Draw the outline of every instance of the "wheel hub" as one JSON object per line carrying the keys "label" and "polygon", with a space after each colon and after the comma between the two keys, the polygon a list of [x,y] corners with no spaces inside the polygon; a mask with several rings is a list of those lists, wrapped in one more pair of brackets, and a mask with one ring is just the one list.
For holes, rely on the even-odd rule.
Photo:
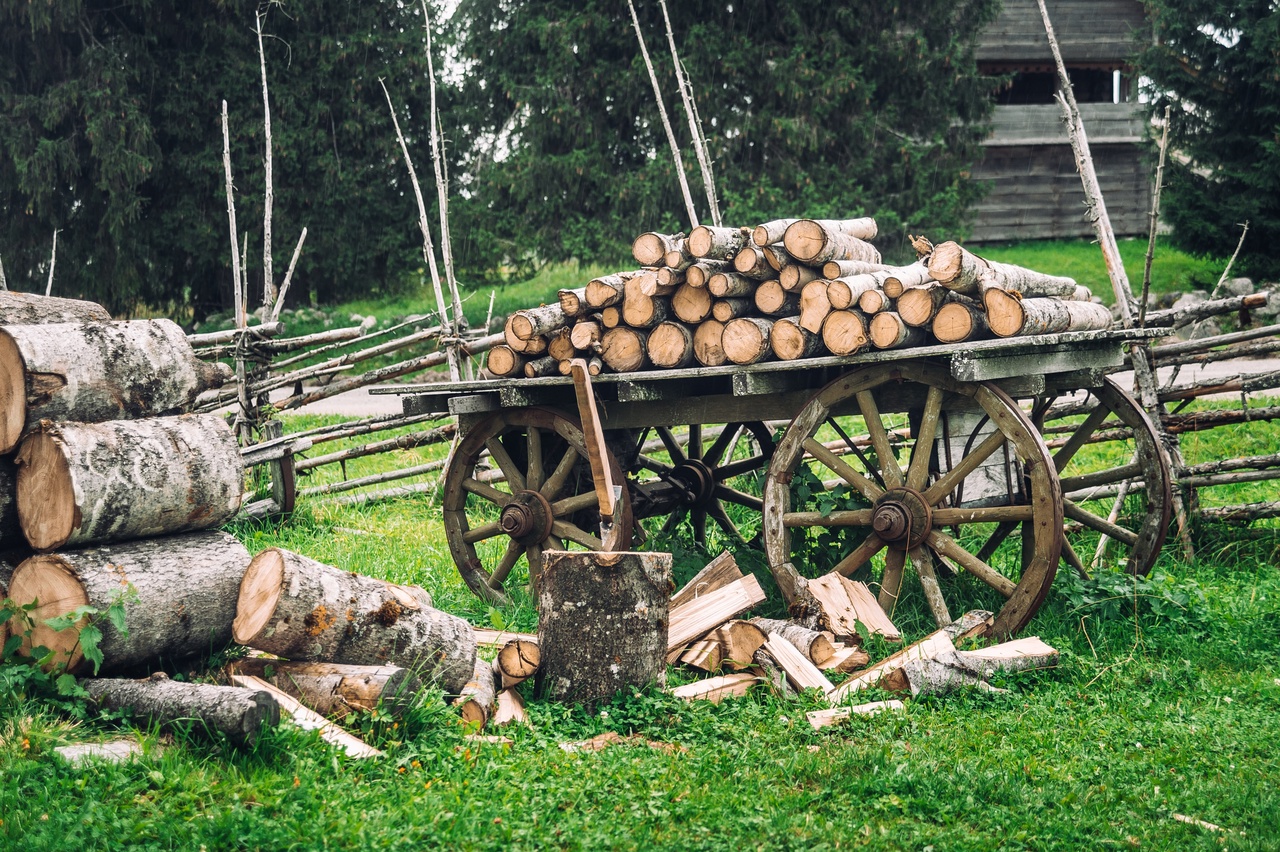
{"label": "wheel hub", "polygon": [[537,491],[529,490],[521,490],[513,494],[512,498],[502,509],[498,523],[503,533],[523,544],[538,543],[550,536],[554,514],[549,501]]}
{"label": "wheel hub", "polygon": [[706,505],[713,499],[716,482],[714,470],[700,459],[689,459],[679,464],[670,476],[684,488],[683,501],[690,506],[700,507]]}
{"label": "wheel hub", "polygon": [[874,504],[872,516],[872,527],[877,535],[891,546],[901,549],[909,549],[919,546],[927,537],[932,527],[932,512],[918,491],[903,487],[887,490]]}

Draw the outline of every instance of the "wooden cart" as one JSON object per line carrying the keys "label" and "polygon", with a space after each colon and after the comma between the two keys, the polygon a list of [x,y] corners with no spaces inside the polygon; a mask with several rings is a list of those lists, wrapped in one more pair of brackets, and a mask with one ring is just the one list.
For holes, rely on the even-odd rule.
{"label": "wooden cart", "polygon": [[446,467],[442,509],[450,550],[467,585],[484,599],[505,602],[504,584],[523,563],[536,575],[544,548],[628,549],[643,533],[636,520],[667,515],[667,530],[687,519],[700,541],[711,522],[733,537],[761,541],[777,585],[795,615],[815,612],[805,580],[832,570],[869,581],[887,612],[914,596],[941,625],[968,608],[982,607],[997,613],[993,634],[1008,637],[1025,627],[1047,594],[1061,559],[1081,574],[1097,563],[1145,575],[1158,555],[1170,520],[1170,472],[1155,428],[1133,399],[1106,374],[1123,363],[1123,344],[1159,335],[1157,330],[1110,331],[1049,335],[761,364],[600,375],[593,382],[614,482],[627,482],[608,542],[596,536],[598,508],[571,379],[558,377],[380,388],[374,392],[402,394],[406,413],[455,414],[460,432]]}

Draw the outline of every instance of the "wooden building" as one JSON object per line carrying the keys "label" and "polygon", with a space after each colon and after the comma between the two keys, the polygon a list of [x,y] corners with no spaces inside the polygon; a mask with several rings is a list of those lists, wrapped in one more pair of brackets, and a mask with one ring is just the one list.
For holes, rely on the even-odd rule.
{"label": "wooden building", "polygon": [[[973,209],[971,243],[1029,239],[1093,237],[1092,226],[1085,217],[1084,196],[1073,156],[1053,95],[1058,83],[1055,68],[1036,0],[1005,0],[1001,13],[981,37],[976,56],[983,72],[1008,78],[996,97],[993,133],[984,144],[983,157],[973,170],[973,178],[988,183],[990,192]],[[1112,225],[1119,236],[1147,234],[1152,170],[1144,155],[1144,120],[1126,59],[1136,50],[1146,28],[1142,4],[1136,0],[1047,0],[1047,7],[1072,81]]]}

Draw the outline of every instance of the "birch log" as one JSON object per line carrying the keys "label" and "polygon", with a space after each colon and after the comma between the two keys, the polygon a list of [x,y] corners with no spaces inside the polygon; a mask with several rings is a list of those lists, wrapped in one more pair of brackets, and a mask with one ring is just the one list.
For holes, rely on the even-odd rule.
{"label": "birch log", "polygon": [[880,263],[880,253],[866,241],[875,238],[877,231],[874,219],[849,220],[799,220],[788,227],[784,235],[783,242],[788,253],[801,263],[819,265],[832,260],[857,260],[873,263]]}
{"label": "birch log", "polygon": [[105,619],[98,623],[103,635],[98,646],[104,657],[101,672],[107,673],[156,663],[159,659],[179,659],[219,649],[230,641],[238,588],[250,560],[248,551],[234,537],[216,530],[29,557],[15,569],[9,595],[18,603],[41,602],[31,615],[37,621],[27,646],[42,645],[54,651],[54,662],[65,663],[69,672],[83,671],[85,667],[76,629],[54,632],[43,620],[64,615],[82,606],[91,606],[103,613],[124,594],[127,637],[118,631]]}
{"label": "birch log", "polygon": [[821,326],[821,335],[823,343],[833,355],[845,356],[855,354],[867,344],[868,339],[865,321],[861,314],[854,311],[832,311],[824,319]]}
{"label": "birch log", "polygon": [[713,275],[729,270],[729,265],[722,261],[703,260],[689,266],[685,271],[685,283],[692,287],[699,288],[706,287],[709,280]]}
{"label": "birch log", "polygon": [[688,249],[693,256],[700,259],[729,260],[748,243],[749,231],[740,228],[718,227],[699,225],[691,231],[688,240]]}
{"label": "birch log", "polygon": [[696,287],[687,281],[684,285],[678,288],[672,298],[672,309],[678,319],[694,326],[710,317],[714,302],[714,298],[706,287]]}
{"label": "birch log", "polygon": [[601,359],[613,372],[632,372],[641,370],[646,366],[647,358],[645,339],[639,331],[623,326],[619,326],[605,331],[601,343]]}
{"label": "birch log", "polygon": [[714,320],[709,320],[699,324],[695,329],[693,342],[695,359],[702,365],[709,367],[722,366],[728,360],[723,348],[723,340],[724,324]]}
{"label": "birch log", "polygon": [[601,323],[595,319],[582,319],[571,328],[570,341],[577,350],[594,350],[598,348],[604,330]]}
{"label": "birch log", "polygon": [[883,311],[872,317],[868,327],[868,333],[872,343],[879,349],[904,348],[923,345],[928,341],[928,333],[925,329],[908,326],[895,311]]}
{"label": "birch log", "polygon": [[819,269],[820,277],[831,279],[880,272],[890,268],[879,262],[874,263],[858,260],[832,260],[824,263]]}
{"label": "birch log", "polygon": [[216,415],[191,415],[96,424],[48,423],[24,439],[16,455],[18,515],[23,532],[32,547],[38,551],[213,528],[233,518],[240,507],[244,483],[243,468],[236,438],[223,418]]}
{"label": "birch log", "polygon": [[897,299],[896,310],[904,322],[913,327],[924,327],[929,325],[946,300],[951,291],[940,285],[935,284],[905,289]]}
{"label": "birch log", "polygon": [[799,308],[799,294],[785,290],[782,286],[780,280],[770,279],[761,282],[754,293],[754,300],[755,306],[761,313],[771,316],[788,316],[796,314]]}
{"label": "birch log", "polygon": [[566,323],[566,313],[558,302],[534,308],[518,310],[511,316],[511,328],[516,337],[523,341],[538,335],[548,335],[564,327]]}
{"label": "birch log", "polygon": [[316,712],[329,717],[344,716],[354,711],[381,710],[400,717],[411,707],[423,687],[421,680],[407,669],[397,666],[371,666],[279,660],[260,657],[247,657],[230,663],[226,668],[230,674],[262,678]]}
{"label": "birch log", "polygon": [[562,363],[555,358],[550,355],[528,361],[524,365],[523,375],[527,378],[535,378],[555,375],[559,375],[559,364]]}
{"label": "birch log", "polygon": [[782,268],[779,272],[779,281],[782,287],[789,292],[800,292],[808,283],[824,277],[821,270],[806,265],[793,263]]}
{"label": "birch log", "polygon": [[522,374],[526,361],[525,357],[506,344],[500,344],[490,349],[486,356],[486,369],[495,376],[502,377],[512,377]]}
{"label": "birch log", "polygon": [[990,335],[985,312],[980,308],[964,302],[949,302],[939,309],[931,324],[931,331],[940,343],[954,343],[981,339]]}
{"label": "birch log", "polygon": [[820,333],[826,317],[831,311],[831,306],[827,293],[828,281],[824,279],[817,279],[806,284],[801,292],[799,321],[802,328],[814,333]]}
{"label": "birch log", "polygon": [[515,353],[523,356],[536,357],[545,354],[548,346],[548,339],[543,336],[534,336],[527,338],[521,338],[514,332],[514,315],[505,322],[502,341],[508,347]]}
{"label": "birch log", "polygon": [[733,266],[736,272],[749,278],[757,280],[764,280],[774,276],[775,271],[768,261],[762,248],[753,244],[749,244],[743,247],[733,258]]}
{"label": "birch log", "polygon": [[236,747],[252,747],[265,727],[274,727],[280,723],[280,708],[274,697],[266,692],[248,688],[173,681],[161,672],[141,680],[88,678],[80,682],[94,705],[100,709],[127,713],[136,719],[143,719],[164,726],[176,722],[192,722],[195,728],[222,733]]}
{"label": "birch log", "polygon": [[743,297],[749,297],[753,295],[757,285],[755,280],[734,272],[722,272],[714,275],[707,281],[707,288],[712,296],[718,298]]}
{"label": "birch log", "polygon": [[831,307],[836,310],[846,310],[857,306],[858,301],[864,293],[877,287],[876,277],[871,274],[859,274],[842,278],[828,279],[827,297]]}
{"label": "birch log", "polygon": [[769,340],[771,348],[779,360],[795,360],[817,355],[822,350],[822,340],[820,336],[800,327],[798,316],[777,319],[771,328]]}
{"label": "birch log", "polygon": [[632,253],[635,260],[642,266],[657,266],[663,263],[664,258],[667,252],[675,250],[683,235],[668,235],[655,232],[645,232],[636,237],[632,244]]}
{"label": "birch log", "polygon": [[1069,331],[1104,330],[1110,328],[1113,322],[1109,307],[1097,303],[1043,298],[1018,299],[1015,295],[997,290],[989,290],[983,297],[988,323],[992,332],[1001,337],[1037,335]]}
{"label": "birch log", "polygon": [[773,354],[768,340],[773,324],[772,320],[754,317],[743,317],[730,321],[725,326],[722,338],[722,346],[729,361],[741,365],[748,365],[765,361]]}
{"label": "birch log", "polygon": [[233,634],[236,641],[289,659],[365,665],[397,665],[409,669],[425,680],[435,680],[449,694],[458,694],[475,673],[476,635],[468,622],[430,607],[430,596],[417,587],[401,586],[335,568],[281,548],[269,548],[253,558],[239,586]]}
{"label": "birch log", "polygon": [[906,288],[923,286],[931,280],[927,264],[923,262],[918,262],[908,266],[893,268],[884,272],[881,287],[890,298],[898,298]]}
{"label": "birch log", "polygon": [[655,366],[666,369],[687,367],[694,362],[694,341],[693,334],[687,326],[674,322],[662,322],[650,333],[647,342],[648,355]]}
{"label": "birch log", "polygon": [[893,309],[893,305],[883,290],[877,287],[864,290],[859,296],[857,307],[864,313],[870,315]]}
{"label": "birch log", "polygon": [[931,277],[947,288],[966,295],[978,297],[987,289],[995,288],[1017,292],[1029,297],[1052,296],[1070,298],[1075,294],[1078,286],[1074,280],[1066,277],[1048,275],[1018,266],[990,261],[973,254],[954,242],[946,242],[934,247],[928,266]]}
{"label": "birch log", "polygon": [[492,664],[478,657],[474,664],[473,676],[463,687],[454,703],[459,709],[462,720],[482,729],[492,716],[495,708],[497,688]]}
{"label": "birch log", "polygon": [[586,310],[585,292],[586,287],[573,289],[560,289],[557,294],[558,304],[566,317],[578,317],[583,315]]}
{"label": "birch log", "polygon": [[756,311],[756,307],[752,299],[744,297],[732,297],[714,301],[712,308],[712,318],[722,323],[726,323],[739,317],[754,315]]}
{"label": "birch log", "polygon": [[559,361],[571,359],[576,356],[577,352],[571,341],[571,331],[567,328],[562,328],[548,336],[547,355]]}
{"label": "birch log", "polygon": [[56,323],[102,323],[111,321],[111,315],[103,306],[93,302],[45,296],[5,290],[0,292],[0,325],[36,325]]}
{"label": "birch log", "polygon": [[221,387],[230,373],[221,365],[205,363],[195,356],[181,329],[173,322],[164,319],[109,323],[31,325],[0,327],[0,454],[10,451],[24,433],[34,428],[40,420],[90,422],[140,418],[182,413],[189,409],[203,390]]}
{"label": "birch log", "polygon": [[788,227],[799,220],[793,218],[774,220],[760,224],[752,230],[752,240],[756,246],[763,247],[782,242],[785,233]]}

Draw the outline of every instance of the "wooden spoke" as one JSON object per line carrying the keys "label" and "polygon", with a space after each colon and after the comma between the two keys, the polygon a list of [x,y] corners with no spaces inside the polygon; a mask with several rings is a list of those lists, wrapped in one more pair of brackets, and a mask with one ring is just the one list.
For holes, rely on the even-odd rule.
{"label": "wooden spoke", "polygon": [[552,534],[557,537],[565,539],[581,545],[590,550],[600,551],[605,548],[601,539],[570,522],[556,519],[552,524]]}
{"label": "wooden spoke", "polygon": [[1112,412],[1106,406],[1098,406],[1085,419],[1053,456],[1054,466],[1060,474],[1074,456]]}
{"label": "wooden spoke", "polygon": [[474,544],[480,541],[486,540],[502,533],[497,520],[477,527],[464,532],[462,537],[465,542],[469,544]]}
{"label": "wooden spoke", "polygon": [[704,454],[703,461],[714,467],[718,465],[723,457],[725,457],[725,452],[733,446],[746,427],[740,423],[727,424]]}
{"label": "wooden spoke", "polygon": [[1009,521],[998,524],[997,528],[993,531],[977,554],[977,558],[982,561],[988,561],[1012,532],[1020,525],[1015,522]]}
{"label": "wooden spoke", "polygon": [[528,470],[526,480],[526,488],[537,491],[543,483],[544,475],[542,453],[542,436],[540,430],[535,427],[529,427],[527,434],[527,444]]}
{"label": "wooden spoke", "polygon": [[662,473],[669,473],[675,469],[673,465],[655,459],[647,455],[642,454],[637,457],[637,462],[644,468],[653,472]]}
{"label": "wooden spoke", "polygon": [[691,424],[689,427],[688,439],[686,445],[686,456],[690,459],[701,460],[703,455],[702,436],[702,428],[700,424]]}
{"label": "wooden spoke", "polygon": [[873,502],[885,492],[878,485],[854,469],[846,462],[813,438],[804,441],[804,448],[809,454],[822,463],[852,486],[868,500]]}
{"label": "wooden spoke", "polygon": [[762,454],[723,465],[715,468],[715,472],[717,481],[722,481],[763,468],[767,464],[768,458]]}
{"label": "wooden spoke", "polygon": [[551,504],[554,517],[558,518],[573,514],[582,510],[593,507],[598,509],[599,503],[593,488],[583,493],[557,501]]}
{"label": "wooden spoke", "polygon": [[539,543],[529,545],[526,549],[525,553],[529,570],[531,583],[535,589],[541,572],[543,557],[543,546]]}
{"label": "wooden spoke", "polygon": [[882,575],[878,601],[881,609],[892,618],[900,596],[906,556],[904,551],[897,549],[891,549],[886,552],[884,573]]}
{"label": "wooden spoke", "polygon": [[746,538],[729,517],[722,506],[719,501],[713,501],[707,507],[707,514],[731,537],[740,542],[745,543]]}
{"label": "wooden spoke", "polygon": [[522,490],[526,488],[526,482],[524,474],[520,471],[502,443],[499,437],[495,436],[486,441],[485,445],[488,449],[491,457],[505,476],[512,490]]}
{"label": "wooden spoke", "polygon": [[1032,520],[1034,516],[1034,508],[1029,505],[1017,505],[979,508],[938,508],[933,510],[933,524],[940,526],[956,526],[964,524],[987,523],[1018,523]]}
{"label": "wooden spoke", "polygon": [[1066,494],[1141,478],[1143,466],[1137,462],[1096,472],[1063,478],[1060,480],[1062,491]]}
{"label": "wooden spoke", "polygon": [[667,427],[657,427],[656,432],[663,445],[666,449],[673,463],[678,464],[686,461],[686,457],[680,446],[678,441],[671,429]]}
{"label": "wooden spoke", "polygon": [[580,457],[580,453],[575,446],[570,445],[567,449],[550,476],[539,490],[543,497],[551,500],[558,496],[572,472]]}
{"label": "wooden spoke", "polygon": [[500,507],[504,506],[511,500],[511,494],[499,490],[486,483],[481,482],[473,478],[468,477],[462,481],[462,488],[469,493],[474,494],[487,500]]}
{"label": "wooden spoke", "polygon": [[503,556],[493,571],[488,581],[489,588],[496,590],[501,590],[504,582],[516,564],[521,556],[525,554],[525,549],[518,541],[511,539]]}
{"label": "wooden spoke", "polygon": [[929,461],[931,457],[944,393],[940,387],[930,387],[927,393],[926,401],[922,416],[920,429],[917,435],[910,461],[906,481],[907,487],[917,490],[922,489],[929,473]]}
{"label": "wooden spoke", "polygon": [[941,555],[970,573],[1005,597],[1010,598],[1015,592],[1017,584],[1005,577],[985,562],[967,551],[951,537],[935,529],[930,534],[927,540],[928,546]]}
{"label": "wooden spoke", "polygon": [[833,572],[848,576],[853,573],[887,545],[879,536],[872,533],[856,548],[845,557],[833,568]]}
{"label": "wooden spoke", "polygon": [[1069,539],[1064,540],[1062,555],[1064,560],[1077,574],[1082,579],[1086,580],[1091,579],[1091,574],[1078,555],[1073,548]]}
{"label": "wooden spoke", "polygon": [[904,484],[904,478],[891,446],[877,405],[870,391],[862,391],[856,394],[857,403],[863,415],[868,433],[880,463],[880,468],[886,485],[890,488],[899,487]]}
{"label": "wooden spoke", "polygon": [[671,534],[676,530],[680,523],[688,513],[687,510],[677,510],[669,515],[662,529],[662,534]]}
{"label": "wooden spoke", "polygon": [[758,497],[721,485],[715,485],[713,492],[714,496],[719,499],[725,501],[746,507],[758,512],[763,511],[763,501]]}
{"label": "wooden spoke", "polygon": [[1138,535],[1091,513],[1083,509],[1073,501],[1064,499],[1063,503],[1064,513],[1066,517],[1076,521],[1094,530],[1105,534],[1118,541],[1122,542],[1132,548],[1138,541]]}
{"label": "wooden spoke", "polygon": [[783,514],[783,524],[788,527],[812,527],[871,526],[873,513],[871,509],[835,511],[825,514],[818,512],[792,512]]}
{"label": "wooden spoke", "polygon": [[945,627],[951,624],[952,620],[938,581],[931,556],[922,546],[910,549],[910,556],[918,576],[925,597],[930,609],[939,628]]}
{"label": "wooden spoke", "polygon": [[695,508],[690,511],[690,519],[693,531],[695,541],[701,544],[705,544],[706,536],[706,526],[707,514],[705,510]]}
{"label": "wooden spoke", "polygon": [[995,431],[976,448],[963,457],[956,466],[941,477],[922,494],[924,500],[931,506],[936,506],[959,486],[969,474],[975,470],[989,457],[1005,445],[1007,438],[1001,431]]}

